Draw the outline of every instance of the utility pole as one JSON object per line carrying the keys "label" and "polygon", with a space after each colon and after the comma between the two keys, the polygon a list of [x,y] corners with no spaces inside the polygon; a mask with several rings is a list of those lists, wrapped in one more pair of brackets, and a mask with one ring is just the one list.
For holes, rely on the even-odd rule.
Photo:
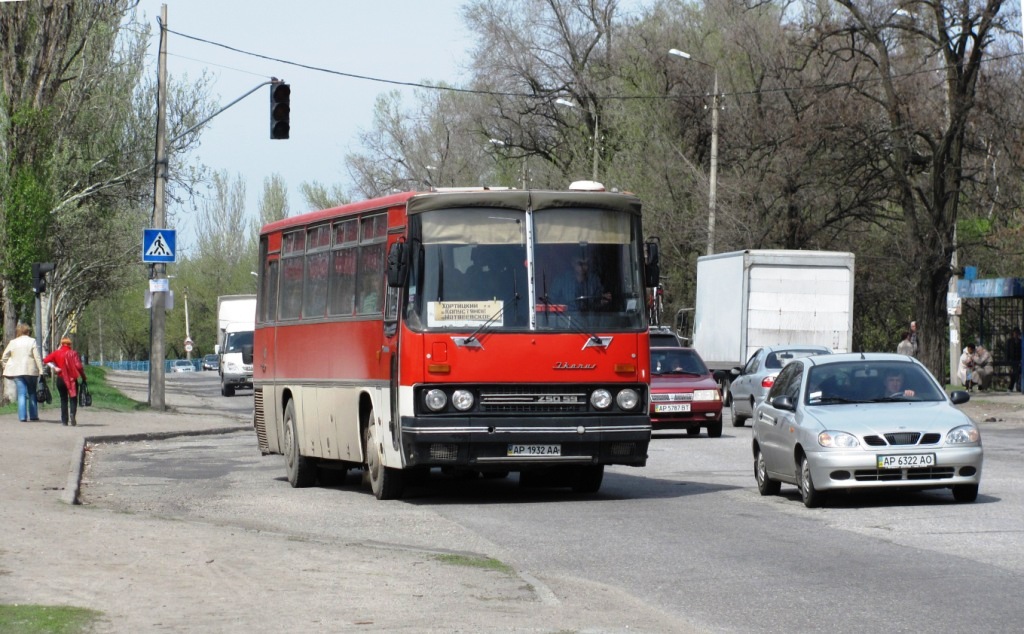
{"label": "utility pole", "polygon": [[718,77],[717,68],[714,68],[714,82],[712,98],[712,130],[710,163],[709,186],[708,240],[707,245],[707,254],[711,256],[715,251],[716,196],[717,178],[718,144],[719,98],[718,89]]}
{"label": "utility pole", "polygon": [[[168,160],[166,150],[166,95],[167,53],[167,4],[162,4],[161,9],[158,81],[157,128],[154,199],[153,227],[159,229],[165,228],[165,192],[168,167]],[[149,380],[149,404],[151,408],[161,411],[165,410],[165,379],[164,362],[165,358],[166,290],[155,290],[151,296],[151,334]],[[165,280],[166,264],[156,262],[152,267],[151,280]]]}

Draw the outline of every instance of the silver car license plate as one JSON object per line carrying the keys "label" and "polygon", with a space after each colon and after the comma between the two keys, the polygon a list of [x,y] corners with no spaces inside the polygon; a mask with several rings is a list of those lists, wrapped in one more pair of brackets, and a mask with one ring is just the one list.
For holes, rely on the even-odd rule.
{"label": "silver car license plate", "polygon": [[931,453],[927,454],[880,455],[877,456],[877,468],[882,469],[890,469],[913,468],[930,467],[936,464],[935,454]]}

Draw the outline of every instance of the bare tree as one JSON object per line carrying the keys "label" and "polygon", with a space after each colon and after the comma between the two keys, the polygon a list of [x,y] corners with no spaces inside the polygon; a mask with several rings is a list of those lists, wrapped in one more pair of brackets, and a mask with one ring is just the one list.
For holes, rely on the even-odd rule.
{"label": "bare tree", "polygon": [[304,182],[300,184],[300,190],[309,210],[313,210],[324,209],[342,205],[348,203],[348,198],[343,191],[341,186],[336,184],[329,187],[317,181],[308,182]]}
{"label": "bare tree", "polygon": [[[34,261],[53,261],[58,265],[49,288],[56,330],[61,331],[87,303],[126,284],[126,264],[138,261],[138,229],[145,224],[145,204],[151,202],[154,83],[143,78],[148,30],[135,20],[135,1],[75,2],[64,0],[30,0],[22,3],[0,3],[0,242],[0,284],[3,288],[5,333],[10,335],[16,319],[31,307],[30,264]],[[204,79],[187,85],[171,87],[172,131],[183,129],[207,111]],[[195,133],[178,137],[175,148],[185,148],[195,141]]]}
{"label": "bare tree", "polygon": [[[902,244],[906,246],[905,258],[913,277],[913,293],[922,341],[921,359],[937,377],[946,376],[946,300],[956,246],[956,227],[968,177],[965,171],[979,79],[987,51],[996,35],[1008,27],[1001,0],[919,0],[898,8],[882,1],[836,0],[844,10],[841,14],[820,16],[821,48],[836,66],[848,72],[848,86],[857,92],[861,104],[872,109],[888,125],[884,135],[877,138],[886,148],[885,169],[893,200],[902,214]],[[941,86],[938,99],[929,101],[915,98],[930,85]]]}
{"label": "bare tree", "polygon": [[276,173],[264,179],[262,196],[258,204],[259,208],[259,222],[260,226],[288,217],[289,213],[288,195],[287,187],[281,174]]}

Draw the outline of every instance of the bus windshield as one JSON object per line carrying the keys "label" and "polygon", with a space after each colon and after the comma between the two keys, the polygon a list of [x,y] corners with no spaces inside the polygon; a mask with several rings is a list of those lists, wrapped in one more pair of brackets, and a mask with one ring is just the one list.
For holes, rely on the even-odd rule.
{"label": "bus windshield", "polygon": [[553,208],[534,212],[494,208],[458,208],[432,210],[410,216],[410,233],[413,244],[406,316],[411,328],[431,330],[461,330],[485,327],[490,330],[545,330],[549,331],[638,330],[646,327],[639,259],[639,217],[620,211],[580,208]]}

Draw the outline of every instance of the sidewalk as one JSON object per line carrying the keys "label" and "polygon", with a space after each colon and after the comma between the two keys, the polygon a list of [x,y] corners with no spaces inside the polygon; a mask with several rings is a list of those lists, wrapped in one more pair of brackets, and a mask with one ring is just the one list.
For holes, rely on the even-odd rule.
{"label": "sidewalk", "polygon": [[[167,393],[165,397],[166,412],[148,411],[125,413],[89,408],[78,408],[78,426],[61,426],[59,402],[54,391],[54,404],[40,408],[40,421],[23,423],[13,414],[0,417],[3,440],[0,445],[0,499],[9,500],[7,488],[15,479],[23,496],[34,489],[61,491],[60,499],[68,503],[76,503],[86,445],[91,442],[113,442],[239,431],[252,424],[244,418],[232,421],[219,414],[211,414],[203,408],[202,399],[182,394]],[[110,372],[107,381],[130,398],[145,402],[148,397],[148,377],[145,373]]]}
{"label": "sidewalk", "polygon": [[[58,407],[42,408],[39,422],[21,423],[13,413],[0,418],[0,604],[76,605],[103,613],[94,632],[220,632],[305,631],[514,632],[563,631],[610,632],[690,632],[693,627],[611,587],[570,578],[536,579],[524,571],[505,572],[442,562],[432,553],[389,542],[387,507],[380,508],[380,539],[373,542],[340,542],[142,513],[124,513],[91,505],[67,504],[77,498],[80,474],[89,443],[251,430],[251,418],[210,414],[200,398],[167,393],[168,412],[116,413],[94,408],[80,408],[77,427],[62,427]],[[109,382],[136,400],[146,401],[146,374],[112,371]]]}

